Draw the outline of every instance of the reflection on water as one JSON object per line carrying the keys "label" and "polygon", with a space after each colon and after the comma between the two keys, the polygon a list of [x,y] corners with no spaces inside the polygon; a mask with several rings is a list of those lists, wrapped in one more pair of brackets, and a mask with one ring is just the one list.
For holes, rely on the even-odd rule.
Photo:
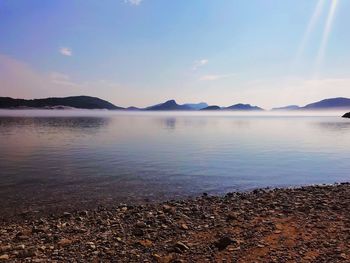
{"label": "reflection on water", "polygon": [[350,121],[345,121],[343,122],[318,122],[317,125],[320,128],[334,132],[341,132],[348,133],[350,129]]}
{"label": "reflection on water", "polygon": [[100,128],[104,126],[108,125],[109,118],[101,117],[30,117],[32,118],[24,117],[0,117],[0,133],[10,129],[26,129],[30,128],[47,129],[55,129],[75,131],[82,132],[96,132]]}
{"label": "reflection on water", "polygon": [[73,199],[82,204],[95,203],[104,200],[133,201],[148,199],[158,199],[192,195],[204,192],[221,193],[234,190],[243,190],[258,187],[296,185],[319,183],[330,183],[350,180],[348,155],[350,157],[350,121],[336,117],[274,116],[248,116],[181,113],[156,114],[79,111],[66,111],[57,113],[53,111],[13,111],[0,114],[0,193],[3,209],[10,206],[31,206],[67,204]]}

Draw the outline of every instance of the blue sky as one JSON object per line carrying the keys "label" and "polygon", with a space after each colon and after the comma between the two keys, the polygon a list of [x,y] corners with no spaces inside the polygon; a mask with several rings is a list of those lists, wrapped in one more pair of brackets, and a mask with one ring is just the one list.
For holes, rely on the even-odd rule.
{"label": "blue sky", "polygon": [[[254,104],[267,108],[289,104],[303,104],[328,97],[350,97],[350,37],[349,29],[350,21],[350,1],[344,0],[190,0],[106,0],[102,1],[92,0],[0,0],[0,96],[33,98],[38,97],[79,95],[83,94],[101,97],[121,106],[146,106],[170,99],[175,99],[180,103],[205,101],[211,104],[226,106],[241,102]],[[315,11],[319,4],[319,12]]]}

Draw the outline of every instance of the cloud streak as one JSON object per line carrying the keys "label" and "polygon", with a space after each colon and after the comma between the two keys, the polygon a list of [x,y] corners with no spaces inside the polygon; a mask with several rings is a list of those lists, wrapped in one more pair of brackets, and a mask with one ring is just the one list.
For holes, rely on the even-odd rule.
{"label": "cloud streak", "polygon": [[72,49],[67,47],[62,47],[59,49],[59,53],[64,56],[72,56],[73,54]]}
{"label": "cloud streak", "polygon": [[199,59],[201,60],[196,60],[193,65],[192,70],[197,70],[199,68],[204,66],[208,64],[209,60],[208,62],[208,59]]}
{"label": "cloud streak", "polygon": [[62,85],[65,86],[76,87],[80,87],[83,85],[74,82],[72,81],[71,80],[70,76],[67,75],[59,72],[52,72],[50,75],[51,82],[54,84]]}
{"label": "cloud streak", "polygon": [[140,5],[143,0],[124,0],[124,2],[129,4],[132,5],[136,6]]}
{"label": "cloud streak", "polygon": [[217,75],[219,74],[215,74],[213,75],[204,75],[199,78],[200,81],[213,81],[222,79],[234,76],[234,74],[225,74]]}

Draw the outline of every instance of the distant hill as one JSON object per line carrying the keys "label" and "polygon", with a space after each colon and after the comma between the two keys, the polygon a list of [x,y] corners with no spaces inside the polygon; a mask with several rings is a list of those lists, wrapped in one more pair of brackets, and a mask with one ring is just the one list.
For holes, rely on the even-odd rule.
{"label": "distant hill", "polygon": [[137,107],[131,106],[129,107],[124,110],[132,111],[136,111],[143,110]]}
{"label": "distant hill", "polygon": [[342,116],[344,118],[350,118],[350,112],[347,113]]}
{"label": "distant hill", "polygon": [[181,105],[177,104],[175,100],[169,100],[164,103],[155,105],[147,108],[144,110],[155,111],[160,111],[165,110],[163,111],[178,110],[192,110],[192,108],[188,106],[184,105]]}
{"label": "distant hill", "polygon": [[220,110],[222,109],[218,106],[214,105],[213,106],[209,106],[202,109],[200,110],[205,111],[211,111],[216,110]]}
{"label": "distant hill", "polygon": [[241,104],[237,104],[224,108],[225,110],[242,111],[263,111],[263,109],[259,107],[250,105],[251,104],[243,104],[239,103]]}
{"label": "distant hill", "polygon": [[34,99],[30,100],[20,99],[15,99],[7,97],[0,97],[0,108],[27,108],[25,107],[32,108],[60,108],[68,107],[84,109],[103,109],[114,110],[123,109],[123,108],[116,106],[109,102],[95,97],[83,96],[74,96],[72,97],[54,98]]}
{"label": "distant hill", "polygon": [[273,108],[272,111],[285,111],[296,110],[300,109],[300,107],[296,105],[290,105],[288,106],[276,108]]}
{"label": "distant hill", "polygon": [[194,110],[200,110],[205,108],[208,107],[208,104],[203,102],[195,104],[193,103],[188,103],[183,105],[186,106],[187,106]]}
{"label": "distant hill", "polygon": [[346,98],[340,98],[333,98],[322,100],[321,101],[309,104],[301,108],[303,110],[337,110],[350,109],[350,99]]}

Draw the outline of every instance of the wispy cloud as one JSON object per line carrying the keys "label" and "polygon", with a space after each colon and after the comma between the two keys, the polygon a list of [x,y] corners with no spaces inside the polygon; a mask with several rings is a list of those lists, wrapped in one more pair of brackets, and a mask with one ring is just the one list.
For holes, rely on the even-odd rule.
{"label": "wispy cloud", "polygon": [[52,72],[50,75],[51,82],[54,84],[62,85],[66,86],[77,87],[81,87],[81,84],[76,83],[72,81],[71,82],[70,76],[67,75],[59,72]]}
{"label": "wispy cloud", "polygon": [[71,48],[65,47],[61,47],[59,50],[60,54],[61,54],[65,56],[72,56],[73,54],[73,52]]}
{"label": "wispy cloud", "polygon": [[204,66],[208,64],[209,60],[208,62],[208,59],[199,59],[201,60],[196,60],[193,65],[192,70],[197,70],[199,68]]}
{"label": "wispy cloud", "polygon": [[132,5],[136,5],[134,6],[140,5],[143,0],[124,0],[124,2],[129,4]]}
{"label": "wispy cloud", "polygon": [[221,79],[231,77],[235,75],[233,74],[220,74],[222,75],[216,74],[212,74],[214,75],[204,75],[199,78],[200,81],[213,81]]}

